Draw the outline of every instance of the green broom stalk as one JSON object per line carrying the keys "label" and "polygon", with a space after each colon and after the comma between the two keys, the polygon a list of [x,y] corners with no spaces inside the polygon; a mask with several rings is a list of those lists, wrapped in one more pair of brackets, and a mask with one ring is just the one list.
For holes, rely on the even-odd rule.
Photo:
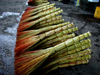
{"label": "green broom stalk", "polygon": [[[60,57],[61,58],[67,55],[75,53],[75,52],[79,52],[79,51],[87,48],[91,46],[91,44],[89,43],[91,43],[90,39],[89,39],[82,41],[73,45],[63,49],[60,51],[54,53],[53,55],[48,58],[47,62],[51,62],[55,60]],[[74,46],[74,47],[73,48],[73,46]],[[72,48],[71,49],[71,47],[72,47]]]}
{"label": "green broom stalk", "polygon": [[60,36],[56,38],[49,40],[43,44],[38,47],[42,49],[43,49],[54,46],[55,45],[65,41],[70,38],[75,37],[75,34],[73,32],[72,34]]}
{"label": "green broom stalk", "polygon": [[[49,63],[41,69],[46,69],[53,65],[57,64],[57,63],[61,64],[68,63],[70,60],[70,59],[80,57],[91,53],[91,50],[89,49],[82,51],[69,55],[65,55],[67,56],[60,57],[53,61]],[[68,62],[68,60],[69,60],[69,61]],[[72,61],[73,60],[71,60],[71,61]],[[75,59],[75,61],[76,61],[76,60]]]}
{"label": "green broom stalk", "polygon": [[[63,35],[63,34],[68,34],[68,33],[71,33],[79,29],[77,27],[75,27],[71,29],[68,29],[68,28],[70,28],[74,26],[74,24],[65,25],[67,25],[54,29],[39,35],[36,35],[36,36],[42,37],[43,36],[43,38],[51,36],[50,38],[53,38],[56,37],[55,35],[53,37],[51,35],[55,34],[55,33],[59,33],[59,34],[57,34],[57,36]],[[27,38],[27,37],[30,37],[33,36],[34,34],[27,35],[26,37],[22,37],[22,38],[17,38],[17,41]],[[66,29],[68,29],[67,31]],[[63,31],[63,30],[65,30]],[[62,31],[62,32],[61,32]],[[60,33],[59,32],[60,32]],[[35,34],[36,34],[36,33]]]}
{"label": "green broom stalk", "polygon": [[[58,58],[58,57],[62,57],[69,54],[71,54],[83,50],[89,47],[91,47],[91,44],[90,43],[91,43],[91,41],[89,41],[89,39],[85,40],[83,41],[78,43],[77,45],[74,44],[75,45],[69,46],[69,47],[65,48],[60,51],[54,53],[52,56],[49,57],[48,60],[47,60],[48,62],[52,61],[52,57],[54,61],[56,58]],[[82,44],[78,46],[78,44]],[[87,42],[85,42],[86,40]],[[74,48],[73,46],[75,46]],[[82,42],[84,42],[82,43]],[[84,43],[84,44],[83,44]],[[72,47],[72,48],[71,48]]]}
{"label": "green broom stalk", "polygon": [[[27,60],[29,60],[28,62],[26,62],[22,65],[21,66],[19,65],[19,67],[15,68],[16,69],[16,73],[18,73],[18,75],[21,75],[24,74],[25,75],[25,74],[27,75],[30,74],[32,71],[35,71],[37,68],[43,64],[43,63],[49,56],[58,51],[59,51],[77,42],[79,42],[81,40],[88,37],[91,36],[90,32],[85,33],[71,39],[68,40],[60,44],[57,45],[53,47],[50,47],[50,48],[44,49],[47,50],[48,52],[45,54],[39,56],[39,57],[37,57],[31,60],[29,58]],[[15,63],[16,65],[18,65],[16,64],[17,61],[19,62],[22,63],[23,61],[20,60],[20,59],[16,60]],[[34,51],[33,55],[35,54],[37,54],[37,52]],[[74,55],[70,57],[76,56]],[[82,55],[81,53],[79,54],[80,55],[80,54]],[[31,56],[34,57],[34,56]],[[38,52],[38,53],[40,53]],[[86,54],[85,52],[84,52]],[[41,53],[42,54],[42,53]],[[23,56],[23,55],[22,55]],[[76,55],[77,56],[77,55]],[[25,61],[26,61],[26,60]]]}
{"label": "green broom stalk", "polygon": [[[91,58],[91,57],[90,53],[89,55],[85,55],[81,57],[78,57],[67,60],[66,59],[66,63],[62,64],[59,64],[59,63],[55,65],[50,68],[49,68],[44,71],[45,70],[41,71],[43,70],[40,71],[45,73],[40,75],[45,75],[51,71],[59,68],[67,67],[77,65],[84,64],[88,63],[90,58]],[[48,71],[47,72],[47,70],[48,70]],[[39,72],[38,71],[38,73],[39,73]],[[65,61],[64,61],[64,62],[65,62]]]}
{"label": "green broom stalk", "polygon": [[56,24],[60,24],[60,23],[64,22],[64,19],[59,20],[58,18],[58,20],[47,23],[46,23],[42,25],[37,26],[36,29],[43,28],[44,27],[51,26]]}
{"label": "green broom stalk", "polygon": [[[20,32],[17,33],[17,38],[21,38],[26,36],[29,35],[36,35],[47,31],[61,27],[65,25],[68,25],[69,23],[70,22],[66,22],[64,23],[52,26],[50,26],[42,28],[35,30],[31,30]],[[73,26],[75,25],[73,24],[72,24]]]}
{"label": "green broom stalk", "polygon": [[[39,28],[49,25],[49,26],[55,24],[53,23],[58,24],[56,22],[60,23],[58,22],[60,21],[64,22],[63,18],[61,21],[62,16],[54,16],[56,17],[51,17],[51,18],[41,22],[37,24],[36,23],[36,27],[35,25],[33,29],[38,28]],[[55,22],[54,23],[54,21],[55,21]]]}
{"label": "green broom stalk", "polygon": [[[19,38],[19,39],[17,38],[17,41],[16,42],[15,54],[19,54],[20,51],[23,52],[26,51],[28,49],[30,50],[31,48],[30,47],[31,47],[40,41],[40,40],[43,40],[44,38],[48,37],[63,30],[63,29],[65,29],[65,28],[62,27],[60,27],[56,29],[44,33],[39,35],[33,36],[31,35],[22,38]],[[71,29],[68,29],[68,31],[66,33],[72,33],[73,31],[76,31],[79,28],[76,27]],[[72,25],[69,25],[66,27],[66,29]],[[52,38],[50,37],[49,39]],[[65,33],[65,30],[64,33]],[[34,47],[32,48],[33,49]],[[64,26],[65,27],[65,26]],[[30,48],[30,49],[29,48]]]}
{"label": "green broom stalk", "polygon": [[[35,29],[39,27],[37,26],[42,27],[43,24],[49,23],[53,21],[59,20],[63,17],[60,15],[60,16],[56,16],[52,17],[51,18],[44,21],[39,22],[39,23],[34,26],[31,26],[33,27],[26,29],[28,30]],[[20,24],[20,26],[22,25],[24,24]],[[28,21],[27,23],[29,23]]]}
{"label": "green broom stalk", "polygon": [[[31,13],[42,9],[47,7],[48,4],[50,4],[48,1],[48,3],[44,3],[40,5],[34,7],[30,7],[34,9],[27,11],[25,12],[30,13]],[[55,4],[54,2],[53,4]]]}
{"label": "green broom stalk", "polygon": [[[77,27],[73,27],[75,28],[65,30],[59,33],[55,34],[54,35],[52,34],[52,37],[50,34],[51,33],[53,32],[49,31],[51,32],[49,34],[47,31],[46,33],[50,35],[49,36],[51,37],[45,38],[43,41],[42,39],[39,43],[35,43],[37,44],[33,46],[28,49],[28,51],[31,50],[35,49],[35,48],[49,40],[53,39],[62,35],[74,32],[75,31],[79,29]],[[61,33],[61,35],[58,36],[58,34],[60,34]],[[58,30],[60,28],[59,26]],[[56,33],[56,30],[55,31]],[[63,32],[65,33],[62,33]],[[46,37],[46,36],[45,35],[45,37]]]}
{"label": "green broom stalk", "polygon": [[29,17],[20,21],[20,23],[22,23],[32,20],[36,19],[43,16],[48,15],[61,9],[59,8],[53,7],[55,8],[42,12],[37,14],[37,15]]}
{"label": "green broom stalk", "polygon": [[[30,16],[32,16],[37,14],[43,11],[53,8],[55,4],[53,3],[54,4],[47,5],[46,8],[41,9],[35,12],[30,13],[26,13],[26,11],[22,16],[21,20],[22,20],[29,17]],[[33,10],[34,10],[34,9],[33,8]]]}
{"label": "green broom stalk", "polygon": [[62,18],[61,14],[60,16],[56,16],[52,17],[49,19],[42,21],[41,22],[37,24],[37,26],[40,25],[44,25],[42,24],[48,23],[53,21],[60,20]]}
{"label": "green broom stalk", "polygon": [[[66,52],[66,48],[62,49],[63,50],[53,54],[53,56],[50,56],[47,61],[51,61],[57,58],[56,58],[65,56],[66,55],[72,54],[76,52],[78,52],[85,49],[91,47],[91,44],[89,43],[86,44],[86,45],[82,45],[82,46],[78,47],[76,49],[73,49]],[[64,52],[66,52],[65,54]],[[61,52],[61,53],[60,53]],[[59,56],[58,55],[59,55]],[[58,56],[58,57],[57,56]]]}
{"label": "green broom stalk", "polygon": [[20,32],[27,29],[31,27],[44,20],[48,19],[57,15],[63,12],[61,11],[63,10],[60,10],[58,11],[45,16],[40,18],[37,20],[33,21],[29,23],[24,23],[23,25],[19,25],[18,30],[18,32]]}

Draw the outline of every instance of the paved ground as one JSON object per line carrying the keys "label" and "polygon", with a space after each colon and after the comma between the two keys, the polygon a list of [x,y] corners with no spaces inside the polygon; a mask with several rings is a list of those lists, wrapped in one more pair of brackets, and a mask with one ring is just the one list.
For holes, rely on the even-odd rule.
{"label": "paved ground", "polygon": [[[92,40],[92,48],[91,46],[92,52],[92,58],[90,60],[89,64],[76,66],[65,68],[58,69],[49,73],[48,75],[100,75],[100,32],[100,20],[94,19],[92,13],[87,11],[83,11],[81,8],[77,7],[75,7],[72,3],[66,4],[64,4],[60,2],[56,1],[52,1],[51,3],[56,3],[56,7],[60,7],[64,12],[62,14],[65,21],[69,21],[74,23],[79,29],[76,33],[76,35],[78,35],[85,32],[90,31],[92,33],[92,37],[89,38]],[[0,75],[14,75],[14,50],[16,38],[16,28],[17,30],[19,20],[22,13],[26,8],[27,7],[26,2],[26,0],[0,0]],[[7,14],[10,12],[12,12],[12,15],[5,15],[4,12]]]}

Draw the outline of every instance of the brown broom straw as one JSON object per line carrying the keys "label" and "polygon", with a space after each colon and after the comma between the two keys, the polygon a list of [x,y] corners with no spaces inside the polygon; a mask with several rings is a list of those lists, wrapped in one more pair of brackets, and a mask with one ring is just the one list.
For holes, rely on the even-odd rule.
{"label": "brown broom straw", "polygon": [[[70,22],[66,22],[64,23],[52,26],[50,26],[42,28],[35,30],[31,30],[20,32],[17,33],[17,37],[19,38],[24,37],[28,35],[32,35],[30,34],[35,35],[36,35],[50,30],[55,29],[59,27],[61,27],[65,25],[68,25],[69,23]],[[72,24],[73,26],[75,25],[73,24]]]}
{"label": "brown broom straw", "polygon": [[22,20],[29,17],[37,14],[41,12],[49,9],[54,7],[55,4],[49,4],[51,5],[47,5],[46,8],[41,9],[35,12],[30,13],[26,13],[26,11],[22,16],[21,20]]}
{"label": "brown broom straw", "polygon": [[37,15],[32,16],[20,21],[20,23],[22,23],[33,20],[46,15],[50,15],[49,14],[57,11],[61,9],[59,8],[54,7],[54,8],[48,10],[37,14]]}
{"label": "brown broom straw", "polygon": [[21,25],[20,24],[17,31],[20,32],[31,27],[31,26],[35,25],[40,22],[44,20],[49,19],[51,17],[53,17],[61,13],[63,11],[61,10],[58,11],[53,13],[45,16],[37,20],[33,21],[29,23],[24,23],[23,26]]}
{"label": "brown broom straw", "polygon": [[[51,48],[45,49],[47,52],[46,54],[43,54],[43,55],[37,55],[37,52],[32,53],[33,55],[32,57],[34,57],[34,54],[36,58],[32,59],[32,60],[29,60],[29,58],[27,60],[29,60],[29,61],[24,63],[23,65],[21,65],[21,66],[19,65],[19,67],[15,68],[16,69],[16,73],[18,73],[18,75],[25,75],[25,74],[27,75],[30,74],[32,71],[35,71],[38,67],[41,66],[43,62],[45,61],[49,56],[56,52],[55,51],[59,51],[62,50],[63,48],[67,47],[73,44],[73,43],[79,42],[80,40],[82,40],[82,39],[86,38],[92,35],[90,34],[90,32],[85,33],[74,38],[70,39],[60,44],[56,45],[56,46],[52,47]],[[15,65],[18,65],[16,64],[18,62],[22,63],[24,61],[23,59],[22,61],[19,59],[15,61]],[[39,57],[36,57],[36,56],[39,56]],[[18,60],[20,60],[19,62]],[[20,55],[23,56],[23,55]],[[29,52],[28,52],[29,53]],[[27,53],[26,53],[27,54]],[[41,54],[42,54],[42,53]],[[27,57],[26,57],[27,58]],[[26,60],[25,60],[26,61]],[[15,67],[16,67],[16,66]]]}
{"label": "brown broom straw", "polygon": [[[56,33],[55,35],[53,35],[43,40],[40,40],[40,42],[35,44],[33,45],[35,46],[31,46],[28,50],[32,50],[35,49],[35,48],[49,40],[57,37]],[[64,31],[66,33],[62,33],[62,35],[74,32],[75,31],[79,28],[76,27],[71,29],[66,30],[66,32]],[[61,32],[60,31],[60,33],[61,33]],[[59,33],[58,32],[58,34],[59,34]]]}

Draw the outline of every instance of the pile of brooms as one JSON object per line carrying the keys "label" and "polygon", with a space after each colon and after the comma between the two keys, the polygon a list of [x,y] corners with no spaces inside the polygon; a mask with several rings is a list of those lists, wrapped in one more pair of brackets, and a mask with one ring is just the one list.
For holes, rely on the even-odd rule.
{"label": "pile of brooms", "polygon": [[46,4],[42,4],[35,7],[28,7],[22,17],[20,21],[17,34],[17,38],[15,50],[15,74],[18,75],[30,75],[28,74],[37,75],[42,75],[46,74],[55,69],[65,67],[88,63],[90,58],[91,58],[91,50],[87,48],[91,47],[91,39],[85,39],[92,35],[91,34],[90,32],[85,33],[78,36],[75,36],[74,32],[78,30],[78,28],[73,25],[75,24],[68,22],[64,22],[61,15],[58,14],[62,13],[62,10],[59,8],[54,7],[55,4],[44,3]]}

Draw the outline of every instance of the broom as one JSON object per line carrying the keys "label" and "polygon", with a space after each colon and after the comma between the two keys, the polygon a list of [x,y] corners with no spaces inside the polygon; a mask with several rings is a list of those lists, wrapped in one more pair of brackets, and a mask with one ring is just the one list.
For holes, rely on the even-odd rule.
{"label": "broom", "polygon": [[48,5],[44,8],[34,12],[28,13],[28,11],[23,13],[22,18],[21,16],[21,20],[25,19],[31,16],[33,16],[39,13],[47,10],[53,8],[55,4],[54,3],[49,5]]}
{"label": "broom", "polygon": [[20,32],[29,28],[33,26],[42,21],[50,18],[51,17],[53,17],[61,13],[63,11],[61,10],[58,11],[53,13],[40,18],[40,19],[27,23],[22,24],[24,25],[19,25],[18,30],[16,31]]}
{"label": "broom", "polygon": [[30,34],[35,35],[36,35],[50,30],[55,29],[59,27],[61,27],[65,25],[69,24],[69,22],[66,22],[64,23],[52,26],[50,26],[42,28],[35,30],[31,30],[20,32],[17,33],[17,36],[18,38],[27,36],[28,35],[32,35]]}
{"label": "broom", "polygon": [[40,17],[44,16],[57,11],[61,9],[59,8],[54,7],[54,8],[47,10],[43,12],[39,13],[35,15],[24,19],[19,22],[22,23],[34,20],[39,18]]}
{"label": "broom", "polygon": [[49,1],[48,3],[44,3],[40,5],[32,7],[28,7],[25,11],[25,13],[28,13],[26,14],[30,13],[40,10],[44,8],[46,8],[46,6],[50,4]]}
{"label": "broom", "polygon": [[[75,43],[79,42],[81,40],[90,36],[91,36],[90,32],[85,33],[83,34],[68,40],[57,45],[53,47],[48,48],[43,50],[30,51],[30,52],[23,53],[17,57],[16,55],[15,61],[16,59],[15,64],[15,70],[16,74],[21,75],[27,75],[34,71],[40,66],[41,66],[46,59],[51,55],[54,53],[56,52],[54,51],[58,51],[62,50],[62,49],[72,45]],[[24,64],[21,64],[22,63]]]}
{"label": "broom", "polygon": [[[28,49],[29,50],[34,49],[34,46],[32,45],[34,45],[40,41],[41,40],[52,35],[61,31],[62,29],[63,28],[58,28],[54,30],[52,30],[50,31],[36,36],[29,36],[31,35],[18,39],[17,38],[15,50],[15,54],[19,54],[19,52],[23,52],[27,50]],[[70,30],[70,33],[77,30],[77,26],[76,28],[70,29],[69,28],[66,32],[67,34]],[[65,34],[65,31],[64,32]],[[55,36],[56,36],[56,35],[55,34]],[[45,41],[44,40],[44,42],[45,42]],[[33,47],[32,48],[32,46],[33,46]],[[30,47],[31,47],[31,48],[30,49]]]}

